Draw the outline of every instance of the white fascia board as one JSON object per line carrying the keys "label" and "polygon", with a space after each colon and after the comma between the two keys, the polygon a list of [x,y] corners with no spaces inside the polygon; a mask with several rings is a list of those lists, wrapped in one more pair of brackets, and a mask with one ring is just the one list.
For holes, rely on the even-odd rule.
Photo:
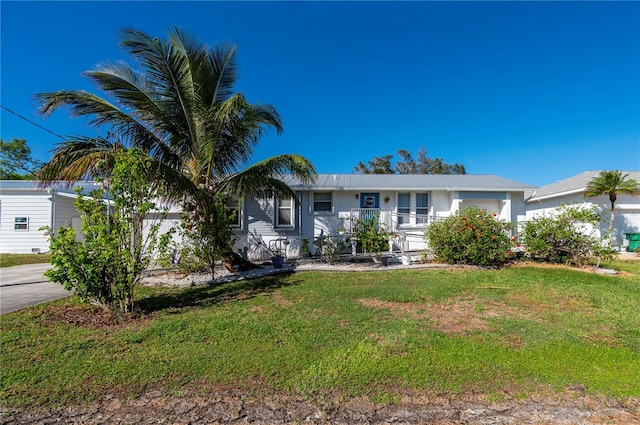
{"label": "white fascia board", "polygon": [[[74,193],[64,192],[54,191],[55,195],[60,197],[75,198],[73,199],[77,198],[78,195]],[[89,197],[85,195],[84,198],[88,199]]]}
{"label": "white fascia board", "polygon": [[540,201],[548,199],[570,195],[582,193],[585,191],[585,188],[578,188],[580,189],[576,189],[568,191],[555,193],[541,196],[537,196],[530,198],[524,202],[529,203],[536,201]]}

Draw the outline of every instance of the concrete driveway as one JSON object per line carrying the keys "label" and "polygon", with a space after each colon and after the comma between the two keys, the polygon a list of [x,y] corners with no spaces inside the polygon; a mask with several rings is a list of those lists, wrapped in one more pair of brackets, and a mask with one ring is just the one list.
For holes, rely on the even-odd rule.
{"label": "concrete driveway", "polygon": [[66,297],[72,294],[70,291],[66,291],[60,284],[48,282],[42,273],[51,267],[47,262],[43,264],[32,264],[0,268],[0,314],[18,310],[44,302]]}

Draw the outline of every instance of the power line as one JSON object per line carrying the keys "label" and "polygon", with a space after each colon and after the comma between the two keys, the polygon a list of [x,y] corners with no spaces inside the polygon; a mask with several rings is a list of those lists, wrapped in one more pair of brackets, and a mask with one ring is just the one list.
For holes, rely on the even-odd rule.
{"label": "power line", "polygon": [[55,136],[63,140],[63,141],[67,139],[64,137],[48,129],[37,123],[30,120],[25,117],[6,107],[0,104],[0,108],[1,108],[14,115],[35,126],[54,135]]}

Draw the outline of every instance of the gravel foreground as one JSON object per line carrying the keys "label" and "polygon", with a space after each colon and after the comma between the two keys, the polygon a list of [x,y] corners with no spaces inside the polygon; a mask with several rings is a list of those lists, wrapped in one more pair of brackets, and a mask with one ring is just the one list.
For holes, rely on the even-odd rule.
{"label": "gravel foreground", "polygon": [[378,405],[362,399],[354,399],[346,401],[332,401],[316,404],[307,400],[287,398],[256,399],[239,393],[233,393],[204,396],[191,395],[169,396],[159,391],[151,391],[133,400],[125,401],[115,397],[107,397],[99,402],[79,407],[64,407],[49,411],[0,408],[0,423],[8,425],[19,424],[133,424],[141,425],[162,424],[178,425],[187,424],[414,424],[537,424],[640,424],[640,400],[630,400],[624,405],[617,400],[607,399],[598,399],[582,396],[572,398],[568,401],[546,400],[509,401],[495,404],[441,400],[429,403],[411,402],[389,405]]}

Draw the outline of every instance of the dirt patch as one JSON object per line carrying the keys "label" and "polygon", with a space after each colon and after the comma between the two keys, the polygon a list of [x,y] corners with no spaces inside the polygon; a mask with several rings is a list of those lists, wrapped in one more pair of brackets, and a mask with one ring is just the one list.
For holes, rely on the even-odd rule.
{"label": "dirt patch", "polygon": [[504,303],[492,300],[482,300],[470,298],[464,299],[457,298],[449,299],[442,303],[426,303],[394,302],[371,298],[356,300],[362,305],[369,308],[382,309],[388,309],[395,317],[400,318],[410,316],[416,319],[424,319],[428,321],[430,328],[451,334],[463,334],[475,331],[487,331],[493,328],[488,319],[493,318],[516,317],[527,317],[526,312],[518,311]]}
{"label": "dirt patch", "polygon": [[274,294],[272,297],[273,302],[279,307],[283,308],[287,308],[291,307],[294,303],[293,301],[283,296],[278,294]]}
{"label": "dirt patch", "polygon": [[154,315],[137,313],[126,314],[108,310],[97,306],[89,305],[49,305],[43,310],[41,314],[36,320],[40,323],[46,324],[51,323],[60,323],[96,329],[109,329],[139,324],[151,320]]}
{"label": "dirt patch", "polygon": [[125,424],[148,425],[161,423],[170,425],[187,424],[358,424],[477,424],[481,425],[520,424],[640,424],[640,418],[637,414],[640,403],[637,399],[622,401],[580,395],[569,388],[569,396],[554,399],[540,398],[528,400],[507,400],[496,403],[485,402],[473,396],[466,400],[452,400],[441,398],[422,400],[418,398],[409,398],[395,404],[378,404],[364,398],[344,398],[330,394],[317,397],[318,402],[286,395],[272,395],[260,398],[237,391],[227,391],[206,394],[190,393],[177,396],[157,391],[150,391],[132,400],[125,400],[109,395],[99,402],[84,406],[67,406],[52,410],[21,409],[17,410],[0,408],[0,417],[5,425],[54,423],[65,424]]}
{"label": "dirt patch", "polygon": [[546,289],[545,297],[548,299],[544,301],[536,301],[518,291],[511,292],[506,296],[509,301],[525,308],[529,311],[534,313],[563,312],[579,311],[583,314],[590,314],[594,307],[587,301],[577,296],[561,293],[554,289]]}

